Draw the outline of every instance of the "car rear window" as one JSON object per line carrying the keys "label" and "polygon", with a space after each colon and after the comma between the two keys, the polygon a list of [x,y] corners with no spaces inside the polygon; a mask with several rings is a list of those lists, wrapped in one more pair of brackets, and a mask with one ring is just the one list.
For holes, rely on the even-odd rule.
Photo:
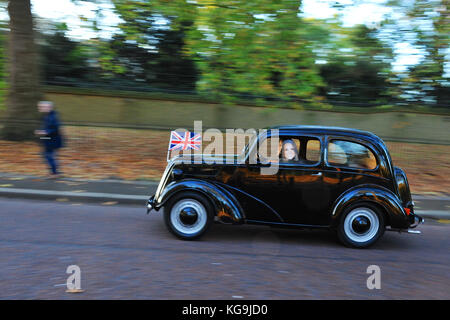
{"label": "car rear window", "polygon": [[351,168],[366,169],[375,169],[377,165],[376,157],[370,149],[363,145],[358,143],[342,140],[331,140],[328,146],[327,158],[327,162],[331,165],[338,166],[342,166]]}

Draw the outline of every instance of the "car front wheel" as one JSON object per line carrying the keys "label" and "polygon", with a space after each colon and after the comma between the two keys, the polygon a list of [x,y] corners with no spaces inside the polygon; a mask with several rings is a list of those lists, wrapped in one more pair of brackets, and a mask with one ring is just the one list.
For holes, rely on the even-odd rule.
{"label": "car front wheel", "polygon": [[213,221],[213,209],[209,201],[201,195],[194,192],[183,192],[171,198],[164,208],[164,219],[169,231],[179,238],[185,240],[192,240],[197,239],[205,233]]}
{"label": "car front wheel", "polygon": [[357,248],[365,248],[370,246],[376,242],[384,233],[385,227],[383,215],[377,207],[369,203],[361,203],[348,207],[342,216],[340,224],[337,230],[339,240],[346,246]]}

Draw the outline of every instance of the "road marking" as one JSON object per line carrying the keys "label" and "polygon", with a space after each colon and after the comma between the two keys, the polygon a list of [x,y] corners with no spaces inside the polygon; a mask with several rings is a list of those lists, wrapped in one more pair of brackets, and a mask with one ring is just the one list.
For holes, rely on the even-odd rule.
{"label": "road marking", "polygon": [[5,187],[3,188],[12,187],[14,186],[11,184],[3,184],[1,185],[0,186],[1,187]]}
{"label": "road marking", "polygon": [[119,203],[116,201],[110,201],[108,202],[103,202],[102,205],[115,205]]}
{"label": "road marking", "polygon": [[450,220],[448,219],[440,219],[438,220],[437,221],[437,222],[445,224],[450,224]]}
{"label": "road marking", "polygon": [[69,293],[82,293],[85,291],[81,289],[68,289],[64,292]]}
{"label": "road marking", "polygon": [[241,299],[245,297],[242,296],[232,296],[232,298]]}
{"label": "road marking", "polygon": [[222,265],[222,263],[210,263],[213,265]]}
{"label": "road marking", "polygon": [[76,182],[64,181],[56,181],[56,183],[63,183],[69,186],[77,186],[83,184],[83,183]]}

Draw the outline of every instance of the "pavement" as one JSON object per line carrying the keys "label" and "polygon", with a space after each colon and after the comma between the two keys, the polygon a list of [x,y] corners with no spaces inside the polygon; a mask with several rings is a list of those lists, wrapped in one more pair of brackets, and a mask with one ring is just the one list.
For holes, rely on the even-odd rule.
{"label": "pavement", "polygon": [[[139,181],[117,180],[105,179],[107,180],[88,180],[65,177],[56,179],[47,179],[43,177],[14,174],[4,173],[0,173],[0,197],[30,199],[53,200],[60,202],[97,203],[137,205],[144,208],[149,197],[155,193],[158,183],[155,181]],[[450,196],[418,195],[413,195],[413,199],[415,203],[415,212],[422,217],[440,220],[450,220]]]}

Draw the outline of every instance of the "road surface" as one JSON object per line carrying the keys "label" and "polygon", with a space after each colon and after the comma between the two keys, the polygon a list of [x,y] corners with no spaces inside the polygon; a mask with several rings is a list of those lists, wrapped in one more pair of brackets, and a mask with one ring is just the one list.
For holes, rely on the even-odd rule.
{"label": "road surface", "polygon": [[[444,220],[440,222],[430,221],[420,227],[421,235],[400,234],[388,231],[373,248],[362,250],[345,248],[337,242],[334,235],[324,230],[304,231],[256,226],[238,226],[214,225],[202,239],[197,241],[180,241],[167,231],[163,222],[162,211],[145,215],[145,207],[117,205],[112,202],[97,204],[0,198],[0,299],[282,299],[450,299],[450,225]],[[67,269],[72,264],[80,267],[82,293],[66,293]],[[367,289],[368,270],[369,265],[378,265],[381,272],[381,289]]]}

